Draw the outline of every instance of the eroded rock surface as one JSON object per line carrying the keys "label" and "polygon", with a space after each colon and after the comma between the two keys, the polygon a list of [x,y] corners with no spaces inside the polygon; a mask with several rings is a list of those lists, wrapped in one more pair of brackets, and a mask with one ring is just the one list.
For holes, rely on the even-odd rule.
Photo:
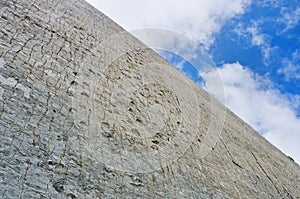
{"label": "eroded rock surface", "polygon": [[56,0],[50,1],[0,0],[0,13],[0,198],[7,198],[300,198],[300,169],[298,165],[279,151],[250,127],[212,98],[204,91],[159,56],[101,13],[82,0]]}

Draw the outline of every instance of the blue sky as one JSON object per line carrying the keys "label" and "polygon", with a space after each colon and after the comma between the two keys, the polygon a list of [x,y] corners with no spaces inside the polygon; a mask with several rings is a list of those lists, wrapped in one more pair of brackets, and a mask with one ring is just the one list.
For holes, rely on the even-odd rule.
{"label": "blue sky", "polygon": [[[300,0],[211,0],[188,0],[184,1],[160,0],[129,0],[125,1],[113,0],[87,0],[93,5],[103,12],[129,31],[146,28],[158,28],[171,30],[184,35],[204,47],[215,64],[223,81],[223,87],[225,91],[226,99],[219,98],[224,104],[286,154],[290,156],[300,163],[300,33]],[[213,85],[215,71],[198,71],[176,52],[159,51],[161,55],[207,90],[206,84],[210,82],[211,88],[219,85]],[[218,98],[218,93],[214,93],[213,89],[207,89]],[[166,38],[161,38],[162,46]]]}
{"label": "blue sky", "polygon": [[299,77],[300,73],[300,47],[300,3],[298,0],[284,1],[277,0],[275,4],[260,4],[259,1],[252,3],[244,14],[236,17],[229,21],[223,26],[221,31],[217,33],[215,41],[209,50],[213,54],[213,58],[217,65],[224,63],[239,61],[243,65],[247,66],[254,72],[260,75],[269,77],[278,89],[283,93],[287,93],[299,95],[300,91]]}

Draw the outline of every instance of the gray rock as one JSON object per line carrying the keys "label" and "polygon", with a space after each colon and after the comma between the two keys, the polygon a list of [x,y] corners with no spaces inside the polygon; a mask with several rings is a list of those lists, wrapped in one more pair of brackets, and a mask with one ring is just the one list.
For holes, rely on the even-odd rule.
{"label": "gray rock", "polygon": [[0,0],[0,180],[0,197],[5,198],[296,198],[300,196],[300,166],[287,157],[236,116],[154,52],[101,13],[82,0],[38,0],[34,1],[20,0]]}

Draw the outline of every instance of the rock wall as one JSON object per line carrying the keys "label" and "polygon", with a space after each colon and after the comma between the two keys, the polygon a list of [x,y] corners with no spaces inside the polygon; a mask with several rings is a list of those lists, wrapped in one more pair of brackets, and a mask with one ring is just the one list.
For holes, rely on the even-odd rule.
{"label": "rock wall", "polygon": [[82,0],[0,0],[0,13],[0,198],[7,198],[300,198],[300,167],[268,142],[256,132],[154,52],[101,13]]}

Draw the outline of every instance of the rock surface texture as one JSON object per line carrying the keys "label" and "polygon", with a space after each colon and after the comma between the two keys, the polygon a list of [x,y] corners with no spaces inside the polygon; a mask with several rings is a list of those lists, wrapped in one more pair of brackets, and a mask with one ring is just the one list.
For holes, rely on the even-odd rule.
{"label": "rock surface texture", "polygon": [[277,149],[251,128],[145,45],[129,34],[107,17],[82,0],[0,0],[0,13],[0,198],[300,198],[300,167]]}

